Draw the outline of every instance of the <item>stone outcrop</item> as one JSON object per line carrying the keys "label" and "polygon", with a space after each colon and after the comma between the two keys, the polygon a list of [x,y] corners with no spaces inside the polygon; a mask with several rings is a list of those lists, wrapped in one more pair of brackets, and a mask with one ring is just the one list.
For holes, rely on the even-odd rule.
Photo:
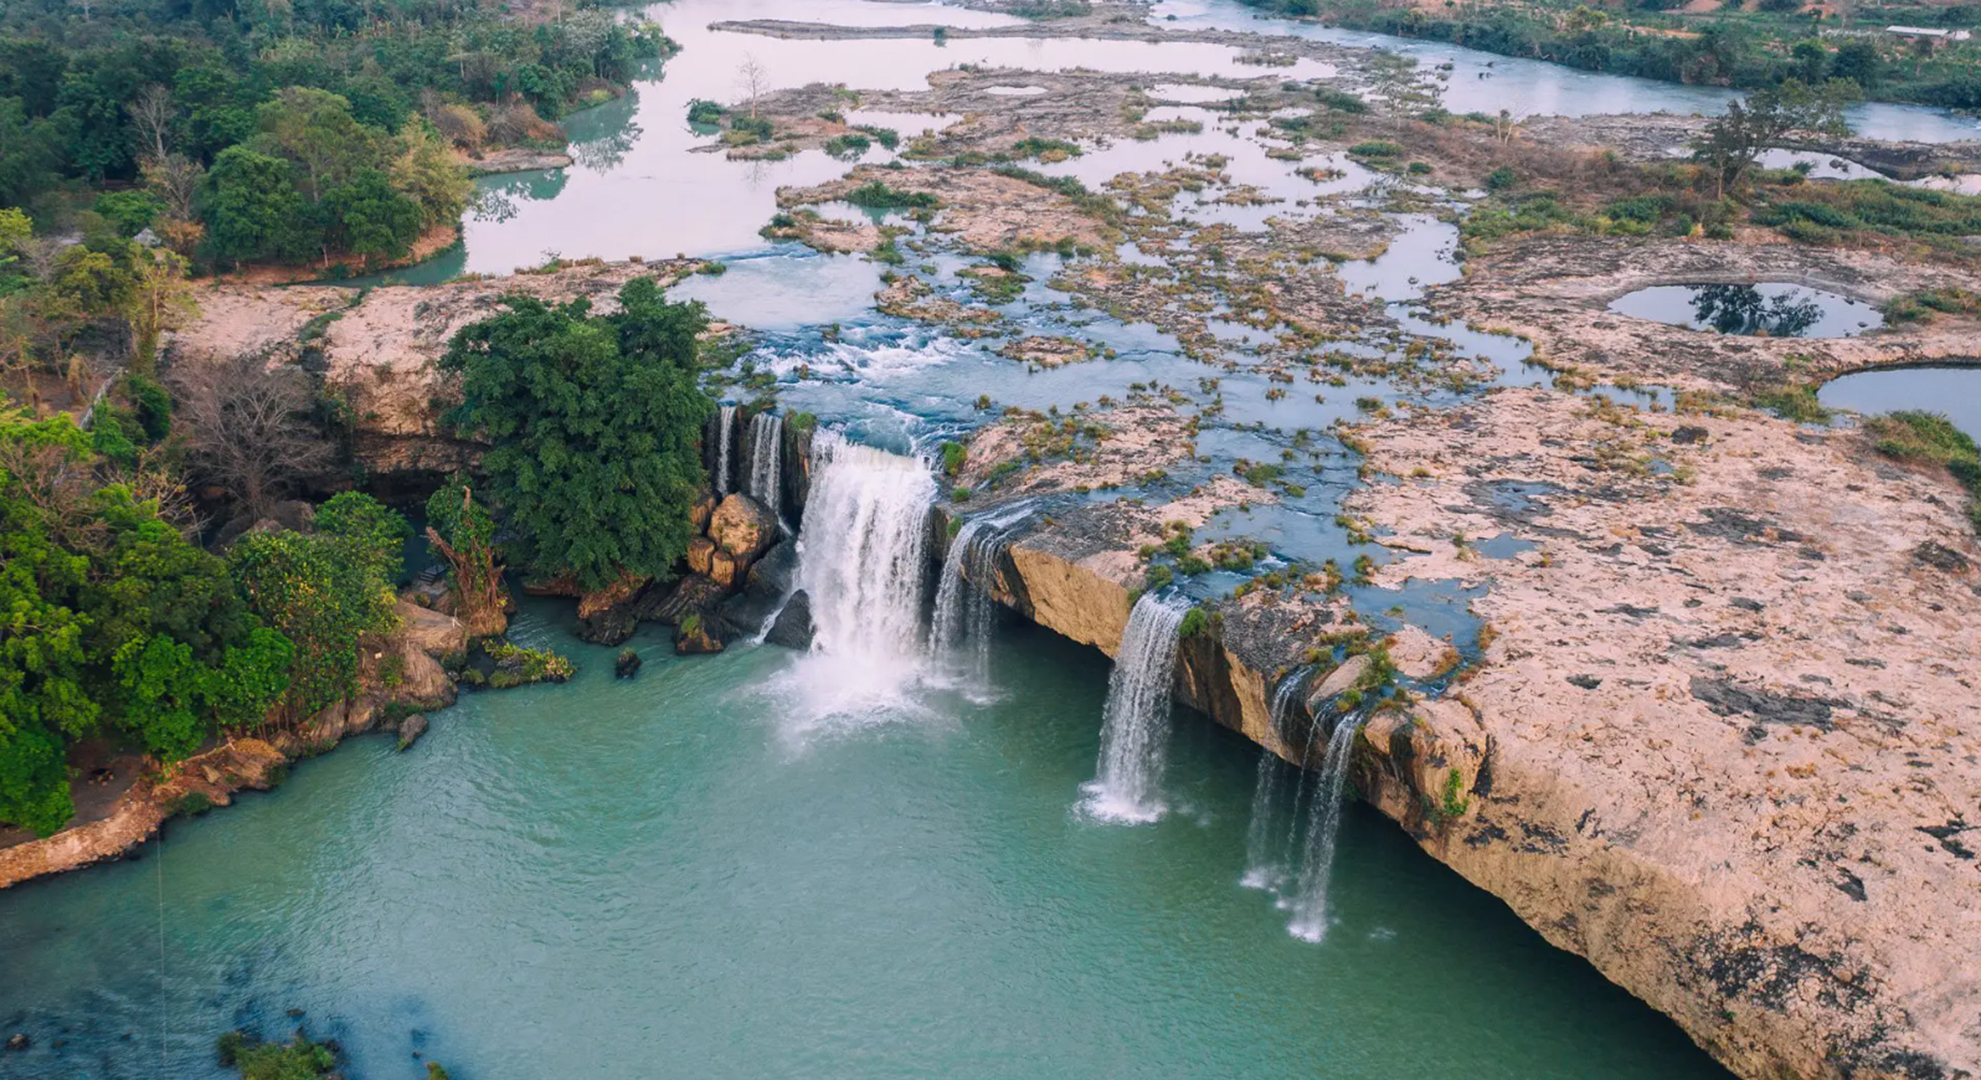
{"label": "stone outcrop", "polygon": [[709,525],[708,537],[723,551],[745,566],[777,541],[778,527],[775,517],[761,503],[745,494],[730,494],[715,510]]}
{"label": "stone outcrop", "polygon": [[[1377,420],[1354,431],[1372,469],[1411,480],[1356,488],[1344,506],[1402,558],[1370,571],[1392,588],[1412,578],[1489,585],[1471,606],[1484,621],[1477,643],[1400,634],[1391,659],[1421,682],[1415,701],[1372,713],[1355,745],[1356,788],[1433,855],[1504,901],[1534,928],[1669,1016],[1735,1072],[1751,1077],[1952,1080],[1981,1073],[1981,881],[1971,837],[1981,802],[1981,724],[1973,707],[1973,656],[1981,652],[1981,558],[1957,488],[1945,477],[1884,462],[1849,428],[1818,435],[1753,413],[1645,414],[1557,391],[1499,391],[1434,417]],[[1001,601],[1068,638],[1114,652],[1142,571],[1135,553],[1167,520],[1202,521],[1202,492],[1159,506],[1135,500],[1058,508],[1019,530],[985,586]],[[1269,702],[1279,680],[1323,653],[1311,646],[1367,632],[1343,607],[1299,588],[1216,602],[1206,630],[1181,641],[1177,698],[1292,761],[1318,753],[1272,723]],[[1309,709],[1324,709],[1364,679],[1372,660],[1353,657],[1310,683]],[[1512,558],[1486,559],[1463,538],[1501,534],[1527,542]],[[1075,484],[1070,472],[1025,493]]]}
{"label": "stone outcrop", "polygon": [[364,290],[337,286],[301,285],[278,289],[220,282],[199,289],[200,318],[173,336],[169,355],[172,363],[195,363],[209,357],[263,352],[272,363],[300,362],[321,373],[326,390],[343,400],[353,423],[356,455],[374,477],[403,473],[445,474],[476,461],[480,447],[454,438],[440,426],[439,415],[458,398],[455,389],[433,365],[458,329],[496,313],[499,297],[519,291],[554,303],[588,297],[599,314],[614,310],[616,291],[633,278],[655,275],[665,287],[704,265],[697,259],[650,262],[577,262],[554,271],[428,286],[384,286]]}

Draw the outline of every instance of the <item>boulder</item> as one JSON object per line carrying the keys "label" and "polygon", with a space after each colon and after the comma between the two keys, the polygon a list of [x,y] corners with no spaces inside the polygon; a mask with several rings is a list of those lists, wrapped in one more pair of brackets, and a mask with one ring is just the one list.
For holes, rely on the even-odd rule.
{"label": "boulder", "polygon": [[803,651],[810,648],[814,632],[808,596],[802,589],[792,593],[781,612],[777,616],[765,638],[765,642]]}
{"label": "boulder", "polygon": [[707,537],[698,535],[689,544],[686,554],[686,561],[691,573],[706,575],[710,572],[711,557],[718,549],[716,543]]}
{"label": "boulder", "polygon": [[588,619],[612,608],[620,606],[634,597],[651,579],[647,576],[622,573],[619,578],[604,588],[585,592],[580,598],[577,614],[581,620]]}
{"label": "boulder", "polygon": [[753,595],[782,598],[795,587],[798,567],[798,557],[795,543],[787,541],[774,545],[751,565],[745,580],[745,590]]}
{"label": "boulder", "polygon": [[6,1041],[5,1048],[10,1051],[23,1051],[29,1048],[31,1041],[29,1037],[23,1033],[16,1033]]}
{"label": "boulder", "polygon": [[635,677],[643,666],[643,661],[638,652],[631,648],[626,648],[619,653],[615,665],[615,676],[619,679],[629,679]]}
{"label": "boulder", "polygon": [[733,590],[740,586],[747,564],[745,560],[725,550],[716,550],[711,557],[708,576],[726,590]]}
{"label": "boulder", "polygon": [[731,493],[716,510],[709,524],[709,537],[720,547],[746,564],[768,549],[779,537],[776,517],[763,505],[747,495]]}
{"label": "boulder", "polygon": [[718,497],[713,492],[704,492],[690,508],[690,521],[697,533],[707,532],[712,517],[718,505]]}
{"label": "boulder", "polygon": [[468,636],[466,625],[451,615],[401,599],[394,608],[401,621],[403,635],[432,658],[443,659],[461,657],[466,651]]}
{"label": "boulder", "polygon": [[726,590],[706,575],[687,575],[664,598],[649,609],[642,605],[645,617],[676,626],[689,614],[705,615],[714,610],[724,597]]}
{"label": "boulder", "polygon": [[1319,717],[1331,701],[1354,686],[1371,664],[1370,658],[1364,653],[1349,658],[1333,671],[1310,693],[1308,701],[1310,712]]}
{"label": "boulder", "polygon": [[437,659],[411,637],[401,636],[398,640],[400,676],[397,686],[384,688],[389,702],[425,709],[441,708],[454,703],[457,690]]}
{"label": "boulder", "polygon": [[588,618],[580,618],[573,630],[573,636],[589,643],[608,646],[620,644],[629,639],[637,630],[639,617],[635,604],[627,603],[599,611]]}
{"label": "boulder", "polygon": [[678,655],[702,655],[722,652],[724,645],[721,638],[712,633],[707,619],[693,618],[687,620],[676,629],[675,648]]}
{"label": "boulder", "polygon": [[403,751],[411,746],[424,734],[428,727],[428,722],[424,714],[414,713],[402,719],[398,728],[398,750]]}

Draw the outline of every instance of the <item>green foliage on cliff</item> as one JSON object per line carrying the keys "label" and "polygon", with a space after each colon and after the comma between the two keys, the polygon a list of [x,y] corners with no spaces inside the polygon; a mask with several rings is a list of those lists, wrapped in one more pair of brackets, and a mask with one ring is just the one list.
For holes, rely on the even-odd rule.
{"label": "green foliage on cliff", "polygon": [[573,573],[583,588],[598,589],[627,573],[664,579],[684,553],[694,532],[688,512],[708,483],[698,447],[704,421],[716,406],[697,383],[697,334],[707,325],[703,305],[668,303],[652,278],[630,281],[619,293],[620,313],[594,317],[583,299],[555,307],[521,294],[505,298],[506,311],[459,331],[439,364],[462,377],[463,403],[445,418],[463,434],[488,440],[480,494],[496,506],[516,535],[506,548],[513,562],[537,577]]}
{"label": "green foliage on cliff", "polygon": [[22,411],[0,408],[0,820],[51,834],[72,815],[65,756],[72,741],[99,736],[114,736],[169,762],[192,753],[217,728],[254,722],[286,690],[292,651],[289,639],[262,624],[232,585],[224,562],[193,545],[164,514],[160,500],[141,493],[160,488],[159,480],[98,452],[107,429],[131,452],[145,436],[135,421],[125,430],[104,419],[95,439],[64,417],[33,421]]}
{"label": "green foliage on cliff", "polygon": [[408,531],[403,518],[362,494],[345,494],[325,505],[328,523],[311,534],[284,531],[251,533],[238,540],[228,554],[228,564],[236,583],[252,610],[294,644],[294,658],[288,690],[280,702],[291,718],[309,715],[357,690],[363,638],[388,632],[395,625],[394,600],[387,568],[396,570],[400,541]]}

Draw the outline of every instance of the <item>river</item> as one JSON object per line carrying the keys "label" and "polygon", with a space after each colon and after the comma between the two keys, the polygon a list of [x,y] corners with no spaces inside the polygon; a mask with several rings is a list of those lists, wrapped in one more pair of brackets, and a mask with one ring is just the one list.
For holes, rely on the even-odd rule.
{"label": "river", "polygon": [[[409,753],[367,738],[300,766],[281,790],[170,828],[141,858],[0,892],[0,1034],[27,1032],[32,1048],[0,1055],[3,1080],[213,1078],[213,1036],[240,1026],[277,1038],[299,1022],[344,1044],[358,1080],[421,1076],[418,1054],[444,1061],[457,1080],[671,1077],[1329,1077],[1337,1080],[1459,1073],[1482,1080],[1723,1080],[1726,1074],[1662,1017],[1559,951],[1359,803],[1345,811],[1321,942],[1297,938],[1270,894],[1242,885],[1258,749],[1203,722],[1178,722],[1161,787],[1170,812],[1150,826],[1109,826],[1078,813],[1081,785],[1093,779],[1107,659],[1029,626],[1005,625],[990,650],[990,693],[918,687],[855,721],[817,711],[818,663],[770,646],[677,661],[657,627],[634,639],[648,663],[637,681],[613,680],[611,653],[567,637],[568,607],[528,601],[515,637],[570,653],[582,667],[572,684],[467,696]],[[1228,46],[1011,40],[789,42],[707,30],[709,20],[780,17],[847,23],[997,25],[1007,18],[946,8],[836,0],[685,0],[651,9],[685,50],[621,101],[570,118],[575,167],[483,181],[488,200],[454,253],[400,277],[413,282],[527,266],[550,256],[731,255],[729,272],[675,290],[766,334],[751,361],[787,377],[802,364],[822,370],[783,397],[870,441],[901,448],[974,424],[973,397],[1039,408],[1093,399],[1145,378],[1189,387],[1205,371],[1158,331],[1069,310],[1039,284],[1011,311],[1026,326],[1079,329],[1116,355],[1042,373],[871,311],[875,266],[761,242],[776,187],[835,178],[846,166],[816,152],[749,166],[704,153],[684,118],[690,98],[736,99],[735,68],[754,55],[780,86],[821,80],[906,88],[953,62],[1251,75]],[[1544,107],[1713,109],[1726,95],[1493,58],[1493,78],[1478,80],[1464,49],[1388,42],[1456,65],[1453,108],[1486,108],[1506,92]],[[1204,453],[1266,460],[1296,445],[1290,428],[1323,428],[1359,396],[1400,392],[1359,383],[1280,408],[1250,374],[1228,378],[1229,414],[1203,428]],[[1280,555],[1352,558],[1332,517],[1355,466],[1339,460],[1313,467],[1310,494],[1203,535],[1265,535]],[[1385,260],[1343,265],[1342,277],[1399,306],[1450,272],[1451,226],[1424,216]],[[1393,609],[1442,633],[1465,634],[1464,592],[1418,582],[1409,594],[1357,597],[1371,613]],[[1257,26],[1250,12],[1224,0],[1163,0],[1182,26]],[[1968,122],[1901,109],[1890,122],[1917,137],[1948,137]],[[962,260],[943,254],[930,277],[954,287]],[[1278,166],[1256,154],[1239,162],[1268,187]],[[1044,282],[1057,257],[1042,254],[1026,269]],[[1375,37],[1301,28],[1360,45]]]}

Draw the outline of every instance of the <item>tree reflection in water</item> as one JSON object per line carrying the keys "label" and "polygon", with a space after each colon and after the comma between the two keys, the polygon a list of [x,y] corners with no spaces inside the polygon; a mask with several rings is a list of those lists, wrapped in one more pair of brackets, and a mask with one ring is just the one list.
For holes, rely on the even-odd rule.
{"label": "tree reflection in water", "polygon": [[1753,285],[1721,285],[1698,286],[1691,301],[1697,322],[1722,333],[1784,337],[1803,336],[1824,314],[1819,304],[1795,290],[1768,297]]}

